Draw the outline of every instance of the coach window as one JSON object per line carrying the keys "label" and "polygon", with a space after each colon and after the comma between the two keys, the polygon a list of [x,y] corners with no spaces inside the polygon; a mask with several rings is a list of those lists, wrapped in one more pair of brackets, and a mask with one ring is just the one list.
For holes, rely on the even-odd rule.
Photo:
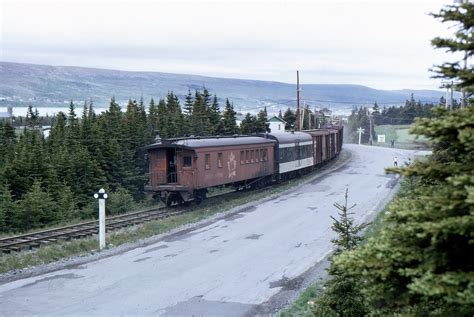
{"label": "coach window", "polygon": [[205,169],[210,169],[210,154],[205,154]]}
{"label": "coach window", "polygon": [[223,166],[223,153],[218,153],[217,157],[218,159],[218,168],[222,168]]}
{"label": "coach window", "polygon": [[246,152],[246,163],[249,163],[250,161],[250,152],[248,149]]}
{"label": "coach window", "polygon": [[184,156],[183,159],[183,167],[191,167],[192,165],[192,160],[191,156]]}
{"label": "coach window", "polygon": [[251,150],[251,154],[250,158],[252,163],[254,162],[254,150]]}
{"label": "coach window", "polygon": [[244,155],[245,157],[245,153],[244,151],[240,151],[240,163],[243,164],[245,163],[245,159]]}
{"label": "coach window", "polygon": [[258,162],[260,161],[260,151],[258,148],[256,151],[255,149],[256,156],[255,161]]}
{"label": "coach window", "polygon": [[260,161],[264,161],[264,155],[263,154],[264,150],[262,149],[260,149]]}
{"label": "coach window", "polygon": [[264,149],[263,156],[263,160],[266,161],[267,159],[267,149]]}

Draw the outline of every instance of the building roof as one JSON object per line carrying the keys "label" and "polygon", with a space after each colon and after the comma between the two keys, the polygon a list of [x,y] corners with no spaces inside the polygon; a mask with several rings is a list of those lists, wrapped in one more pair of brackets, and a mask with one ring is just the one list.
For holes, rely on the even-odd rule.
{"label": "building roof", "polygon": [[153,144],[147,146],[146,149],[167,148],[178,148],[191,149],[209,147],[222,147],[243,145],[260,144],[266,144],[275,143],[275,141],[267,139],[262,137],[254,136],[237,136],[233,137],[216,137],[196,138],[192,138],[163,140],[157,143]]}
{"label": "building roof", "polygon": [[271,122],[281,122],[286,124],[286,120],[285,122],[283,119],[276,116],[274,116],[266,121],[268,122],[266,123]]}

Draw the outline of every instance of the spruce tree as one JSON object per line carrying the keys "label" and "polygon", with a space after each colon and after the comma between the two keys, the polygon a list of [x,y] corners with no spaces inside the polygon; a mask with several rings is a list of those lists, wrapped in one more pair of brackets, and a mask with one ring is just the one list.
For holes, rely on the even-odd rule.
{"label": "spruce tree", "polygon": [[283,116],[283,119],[286,123],[285,128],[286,130],[290,130],[295,128],[296,116],[295,112],[293,112],[289,107],[285,112]]}
{"label": "spruce tree", "polygon": [[212,130],[212,134],[215,135],[222,134],[223,132],[223,127],[221,121],[221,115],[217,97],[218,96],[214,95],[212,101],[212,103],[210,107],[209,115],[209,119],[211,126]]}
{"label": "spruce tree", "polygon": [[[437,13],[432,14],[435,18],[439,19],[443,22],[453,23],[456,27],[453,38],[445,38],[437,37],[432,40],[432,45],[436,48],[444,49],[452,53],[457,53],[463,57],[462,61],[447,62],[434,68],[435,72],[439,74],[434,77],[456,80],[456,87],[465,89],[467,99],[471,98],[474,92],[474,65],[466,62],[474,55],[474,38],[473,34],[474,22],[474,3],[471,1],[461,1],[453,5],[449,5],[442,9]],[[474,102],[471,99],[470,103]]]}
{"label": "spruce tree", "polygon": [[240,131],[236,123],[236,112],[234,111],[234,107],[232,103],[227,98],[226,100],[225,107],[224,109],[222,121],[223,128],[222,128],[224,136],[225,135],[231,135],[236,134]]}
{"label": "spruce tree", "polygon": [[257,118],[249,113],[248,112],[242,121],[240,127],[242,135],[243,134],[252,134],[257,132],[258,131]]}
{"label": "spruce tree", "polygon": [[266,107],[264,107],[264,109],[260,111],[259,112],[257,116],[256,123],[256,132],[262,132],[260,133],[268,132],[269,130],[269,124],[267,123],[268,119],[268,115]]}
{"label": "spruce tree", "polygon": [[331,216],[333,220],[332,230],[337,233],[337,237],[331,240],[336,248],[330,259],[331,264],[328,270],[330,279],[325,282],[325,291],[315,302],[314,312],[316,316],[343,316],[354,317],[365,316],[368,312],[364,297],[361,291],[362,285],[361,278],[347,274],[347,272],[334,265],[334,260],[340,255],[345,252],[353,250],[359,245],[362,240],[360,233],[368,224],[355,225],[350,211],[357,205],[348,206],[348,191],[346,188],[345,197],[345,201],[343,205],[336,203],[334,205],[339,211],[338,218]]}

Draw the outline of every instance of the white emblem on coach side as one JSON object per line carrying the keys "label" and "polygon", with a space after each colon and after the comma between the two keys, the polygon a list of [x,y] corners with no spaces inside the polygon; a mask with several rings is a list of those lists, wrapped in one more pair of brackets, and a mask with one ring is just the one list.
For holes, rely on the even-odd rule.
{"label": "white emblem on coach side", "polygon": [[227,163],[229,174],[228,178],[232,178],[236,176],[236,171],[237,161],[235,160],[235,156],[233,152],[231,152],[229,156],[229,159]]}

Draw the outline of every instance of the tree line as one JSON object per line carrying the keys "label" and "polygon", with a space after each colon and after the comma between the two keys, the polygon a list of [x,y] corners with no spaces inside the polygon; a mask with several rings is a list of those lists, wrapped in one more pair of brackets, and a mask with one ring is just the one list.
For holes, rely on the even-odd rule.
{"label": "tree line", "polygon": [[412,93],[410,100],[406,100],[405,104],[401,107],[393,106],[380,108],[380,106],[375,102],[372,108],[364,107],[355,107],[348,118],[348,122],[345,127],[345,138],[347,143],[357,143],[359,136],[357,130],[359,128],[363,128],[364,132],[361,136],[361,143],[369,143],[370,137],[370,124],[372,124],[372,139],[376,141],[376,133],[374,127],[376,125],[382,125],[386,124],[393,125],[412,124],[418,118],[431,118],[433,114],[432,110],[437,107],[444,106],[444,99],[442,98],[439,104],[427,103],[421,103],[421,101],[416,101]]}
{"label": "tree line", "polygon": [[52,126],[48,138],[44,136],[41,127],[45,120],[30,106],[24,120],[25,126],[18,136],[10,122],[0,120],[0,232],[23,231],[73,219],[90,217],[96,213],[92,196],[101,186],[113,193],[118,193],[129,200],[139,201],[144,199],[144,186],[147,181],[147,164],[144,146],[154,142],[157,136],[163,138],[205,135],[232,135],[240,132],[236,122],[236,115],[233,104],[227,99],[222,112],[216,95],[212,96],[205,90],[187,94],[182,111],[179,99],[172,91],[156,103],[152,98],[146,107],[142,98],[139,102],[130,99],[125,110],[112,97],[108,109],[104,113],[96,114],[92,102],[86,102],[80,111],[72,101],[67,113],[59,112],[54,118],[50,116]]}

